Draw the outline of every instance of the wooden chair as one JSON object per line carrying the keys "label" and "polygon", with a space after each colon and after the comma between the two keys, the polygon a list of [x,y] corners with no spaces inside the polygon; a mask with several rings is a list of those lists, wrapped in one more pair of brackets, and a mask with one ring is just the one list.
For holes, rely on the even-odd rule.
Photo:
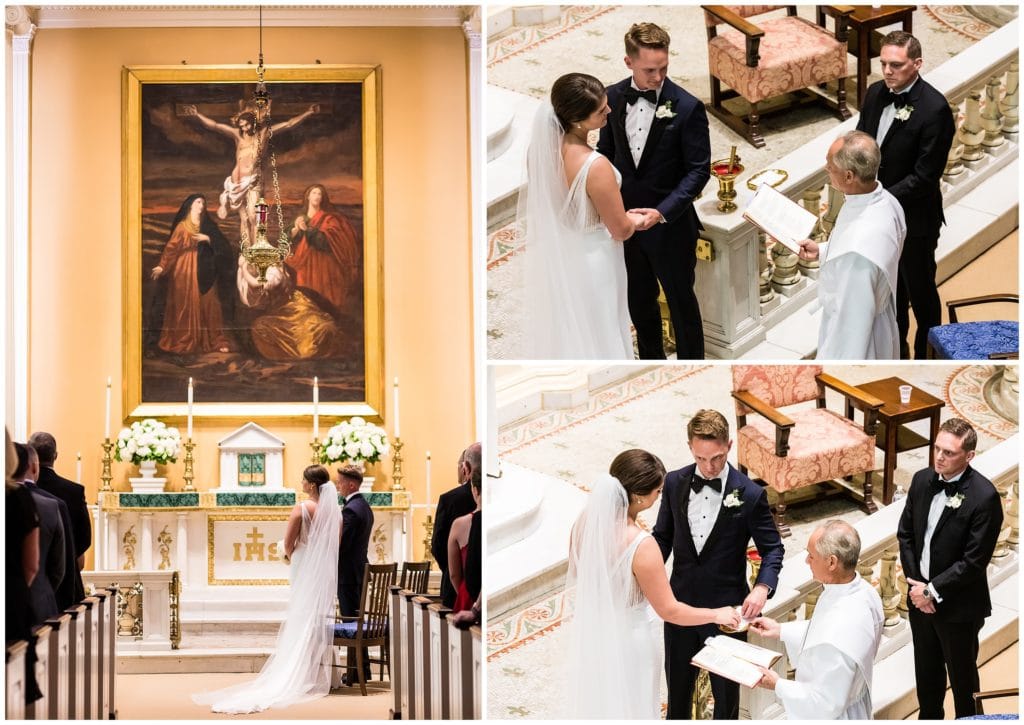
{"label": "wooden chair", "polygon": [[[882,401],[823,372],[822,366],[808,365],[748,366],[733,365],[732,372],[737,421],[737,458],[740,470],[772,489],[778,495],[773,511],[781,536],[788,536],[790,531],[785,519],[787,492],[819,483],[833,483],[843,490],[854,494],[869,514],[877,510],[872,497],[872,475],[875,464],[875,432]],[[850,406],[850,418],[826,409],[825,388],[839,392]],[[780,412],[777,408],[815,401],[815,408]],[[863,412],[864,426],[857,425],[852,419],[854,408]],[[863,474],[863,485],[860,491],[854,489],[852,481],[855,474]],[[751,412],[761,416],[748,421]]]}
{"label": "wooden chair", "polygon": [[1019,304],[1019,296],[1015,294],[989,294],[975,297],[946,301],[950,323],[931,328],[928,332],[928,358],[968,360],[977,359],[1017,359],[1019,355],[1019,324],[1017,319],[959,322],[957,310],[962,308],[993,303],[1010,303]]}
{"label": "wooden chair", "polygon": [[1019,695],[1019,688],[1002,689],[977,692],[973,694],[975,705],[975,715],[985,715],[983,702],[987,700],[1001,698],[1017,698]]}
{"label": "wooden chair", "polygon": [[419,562],[404,562],[403,565],[399,584],[400,588],[409,591],[419,594],[426,594],[428,589],[429,579],[429,575],[432,563],[430,560]]}
{"label": "wooden chair", "polygon": [[[796,6],[728,6],[704,5],[708,42],[711,100],[706,106],[709,112],[757,147],[766,145],[760,131],[760,103],[768,99],[793,94],[789,103],[769,111],[775,113],[811,101],[825,103],[842,121],[851,117],[846,105],[847,47],[847,23],[853,8],[848,6],[822,6],[823,12],[835,18],[835,34],[810,21],[797,17]],[[744,98],[751,106],[748,115],[737,115],[725,107],[724,101],[736,97]],[[787,15],[752,23],[747,18],[784,8]],[[831,81],[837,81],[837,99],[833,101],[818,89]],[[736,30],[718,35],[719,24],[725,24]],[[722,91],[722,83],[729,87],[729,91]]]}
{"label": "wooden chair", "polygon": [[[350,653],[354,647],[356,658],[356,669],[362,695],[367,695],[364,665],[375,662],[383,667],[387,660],[386,650],[389,622],[389,603],[390,587],[394,584],[397,573],[397,563],[376,565],[367,564],[365,570],[359,610],[356,616],[337,616],[334,628],[333,645],[346,647]],[[381,647],[383,654],[377,659],[369,658],[367,647]],[[364,657],[368,658],[369,662],[364,662]]]}

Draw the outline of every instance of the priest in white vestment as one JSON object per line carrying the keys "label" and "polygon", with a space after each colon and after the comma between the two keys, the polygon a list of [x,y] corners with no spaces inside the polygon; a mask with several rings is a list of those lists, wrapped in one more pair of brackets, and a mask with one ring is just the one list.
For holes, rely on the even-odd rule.
{"label": "priest in white vestment", "polygon": [[816,359],[899,359],[899,336],[896,317],[896,295],[899,261],[906,234],[905,215],[899,203],[876,179],[880,160],[880,151],[874,139],[866,133],[855,131],[840,136],[830,147],[826,159],[826,167],[832,187],[844,193],[846,198],[828,242],[820,245],[810,240],[801,241],[800,259],[822,261],[818,285],[818,300],[822,310]]}
{"label": "priest in white vestment", "polygon": [[776,672],[761,667],[763,676],[758,686],[774,690],[789,719],[835,720],[840,719],[872,719],[871,683],[873,663],[880,641],[884,619],[879,594],[855,571],[860,552],[860,540],[855,528],[840,520],[831,520],[815,530],[808,541],[807,560],[813,576],[825,586],[810,620],[779,623],[767,617],[759,617],[749,627],[765,637],[782,639],[788,656],[796,671],[796,680],[781,679]]}

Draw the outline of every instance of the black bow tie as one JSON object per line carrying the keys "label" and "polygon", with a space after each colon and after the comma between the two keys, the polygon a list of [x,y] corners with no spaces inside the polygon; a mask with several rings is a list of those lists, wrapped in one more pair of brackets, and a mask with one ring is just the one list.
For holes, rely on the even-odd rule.
{"label": "black bow tie", "polygon": [[694,493],[699,493],[706,486],[717,492],[722,492],[722,483],[719,478],[705,479],[695,474],[694,474],[691,481],[691,488]]}
{"label": "black bow tie", "polygon": [[897,110],[902,108],[908,105],[908,92],[896,93],[890,90],[889,93],[889,100]]}
{"label": "black bow tie", "polygon": [[625,97],[627,104],[632,105],[640,98],[644,98],[653,104],[657,104],[657,91],[652,89],[640,91],[631,87],[625,90]]}
{"label": "black bow tie", "polygon": [[947,497],[951,497],[960,492],[959,481],[954,481],[948,482],[942,481],[940,477],[937,474],[931,482],[930,486],[932,497],[944,491]]}

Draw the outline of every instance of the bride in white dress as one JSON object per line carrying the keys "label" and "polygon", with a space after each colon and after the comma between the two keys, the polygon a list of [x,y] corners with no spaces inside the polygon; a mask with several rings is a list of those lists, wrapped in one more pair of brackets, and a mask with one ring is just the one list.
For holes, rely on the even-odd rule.
{"label": "bride in white dress", "polygon": [[290,595],[285,618],[279,631],[274,651],[255,680],[216,691],[193,695],[192,700],[198,704],[211,705],[214,712],[237,714],[261,711],[271,707],[280,708],[324,696],[329,693],[341,515],[337,490],[324,466],[314,465],[306,468],[303,474],[303,489],[311,498],[295,505],[289,518],[284,542],[286,555],[290,558]]}
{"label": "bride in white dress", "polygon": [[567,586],[573,605],[567,662],[569,689],[567,717],[581,719],[660,719],[660,687],[662,668],[662,620],[683,626],[713,623],[736,627],[740,621],[738,613],[729,606],[716,609],[696,608],[677,601],[670,588],[660,550],[650,534],[640,529],[635,516],[655,504],[661,493],[666,470],[656,455],[633,448],[618,455],[610,466],[610,474],[597,479],[583,511],[572,529]]}
{"label": "bride in white dress", "polygon": [[606,125],[609,111],[604,85],[591,75],[572,73],[558,78],[552,86],[550,102],[544,102],[536,114],[527,156],[527,184],[519,199],[518,222],[525,239],[525,264],[524,303],[526,310],[525,357],[535,359],[634,359],[626,292],[626,272],[622,242],[632,236],[641,216],[626,212],[619,189],[620,176],[609,160],[590,147],[587,134]]}

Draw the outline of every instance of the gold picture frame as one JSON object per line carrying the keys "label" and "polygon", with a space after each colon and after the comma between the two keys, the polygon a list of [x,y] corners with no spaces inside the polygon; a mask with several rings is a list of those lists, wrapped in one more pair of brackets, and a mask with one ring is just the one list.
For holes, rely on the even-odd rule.
{"label": "gold picture frame", "polygon": [[[347,224],[347,294],[340,303],[328,297],[338,285],[317,284],[287,270],[276,308],[253,310],[231,295],[232,276],[237,275],[237,250],[243,224],[228,195],[227,182],[235,180],[243,163],[243,132],[246,112],[252,118],[256,74],[253,66],[127,66],[122,71],[123,393],[126,418],[185,416],[188,377],[195,379],[194,417],[219,421],[285,418],[312,415],[312,377],[319,378],[319,415],[330,417],[362,416],[380,423],[384,398],[381,68],[375,65],[267,66],[265,79],[271,98],[269,130],[277,163],[272,170],[264,153],[262,192],[271,207],[271,243],[278,227],[270,172],[279,173],[285,233],[296,234],[300,217],[314,225],[308,198],[318,185],[328,210]],[[194,240],[202,239],[210,219],[222,237],[223,261],[206,292],[197,291],[195,309],[206,310],[203,295],[218,294],[219,326],[199,322],[191,342],[177,342],[167,314],[172,299],[155,280],[156,270],[179,227],[184,230],[190,198],[204,196],[203,219]],[[274,354],[293,355],[282,360],[265,356],[267,329],[288,335],[312,329],[300,345],[269,337]],[[179,284],[172,271],[160,269],[167,288]],[[341,258],[333,239],[318,246]],[[253,139],[264,126],[250,123]],[[194,339],[216,340],[206,349]]]}

